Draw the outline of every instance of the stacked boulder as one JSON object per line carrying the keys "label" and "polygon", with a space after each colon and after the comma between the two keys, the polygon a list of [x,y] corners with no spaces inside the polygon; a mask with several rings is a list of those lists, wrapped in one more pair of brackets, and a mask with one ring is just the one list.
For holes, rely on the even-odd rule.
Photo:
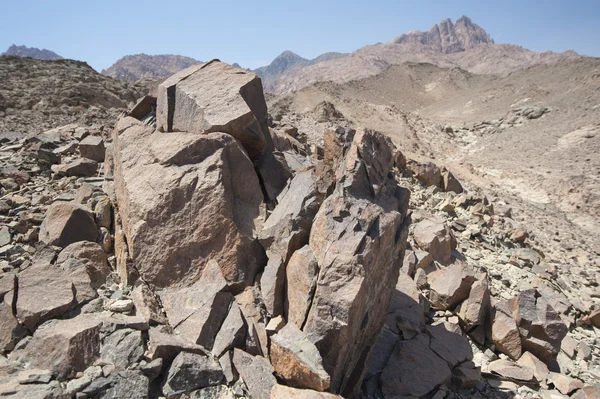
{"label": "stacked boulder", "polygon": [[409,219],[407,215],[409,192],[397,185],[392,173],[396,151],[389,139],[376,131],[331,130],[325,133],[329,146],[322,161],[309,156],[304,145],[283,133],[272,136],[267,124],[267,115],[260,81],[254,74],[215,60],[183,70],[158,86],[156,102],[156,129],[132,116],[121,118],[115,127],[110,157],[113,161],[115,199],[115,250],[117,270],[121,280],[132,286],[136,312],[150,324],[147,362],[163,362],[156,381],[167,398],[220,386],[246,390],[251,397],[329,397],[324,392],[352,396],[358,394],[371,347],[385,320],[404,255]]}

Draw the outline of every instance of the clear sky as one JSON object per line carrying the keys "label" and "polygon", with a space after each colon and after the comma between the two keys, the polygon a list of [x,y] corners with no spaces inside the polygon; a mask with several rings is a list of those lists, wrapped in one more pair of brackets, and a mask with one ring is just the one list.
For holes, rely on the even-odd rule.
{"label": "clear sky", "polygon": [[181,54],[204,61],[213,58],[251,68],[265,65],[284,50],[291,50],[304,57],[311,58],[328,51],[350,52],[364,45],[388,41],[410,30],[427,30],[442,19],[450,18],[454,21],[465,14],[488,32],[497,43],[512,43],[537,51],[550,51],[560,52],[571,49],[585,55],[600,56],[600,0],[495,0],[415,0],[411,1],[393,0],[279,0],[229,1],[217,0],[140,1],[116,0],[0,0],[0,54],[13,44],[49,49],[64,57],[86,61],[97,70],[105,69],[124,55],[141,53],[152,54]]}

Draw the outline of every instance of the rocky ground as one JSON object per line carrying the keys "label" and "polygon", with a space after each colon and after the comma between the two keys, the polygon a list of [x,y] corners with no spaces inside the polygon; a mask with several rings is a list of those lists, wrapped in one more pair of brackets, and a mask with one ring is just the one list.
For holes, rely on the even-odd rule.
{"label": "rocky ground", "polygon": [[[0,273],[0,396],[23,398],[375,398],[425,397],[440,398],[594,398],[600,396],[600,370],[597,256],[564,221],[538,218],[545,211],[508,192],[459,178],[447,168],[400,150],[386,135],[367,128],[350,129],[347,110],[325,101],[301,116],[293,113],[294,102],[279,102],[271,119],[255,74],[212,61],[178,73],[157,86],[156,97],[146,96],[115,124],[73,123],[36,134],[32,124],[23,124],[22,133],[1,133]],[[547,109],[537,108],[515,115],[523,120]],[[404,123],[415,125],[409,113]]]}

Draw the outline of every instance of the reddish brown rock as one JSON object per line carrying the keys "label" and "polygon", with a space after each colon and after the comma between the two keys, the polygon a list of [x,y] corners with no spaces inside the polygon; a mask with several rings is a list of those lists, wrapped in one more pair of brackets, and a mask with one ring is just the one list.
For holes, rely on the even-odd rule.
{"label": "reddish brown rock", "polygon": [[289,323],[276,334],[271,337],[270,358],[276,374],[289,385],[299,388],[306,388],[318,391],[326,391],[330,384],[330,377],[323,368],[322,363],[322,359],[317,349],[298,328],[295,324]]}
{"label": "reddish brown rock", "polygon": [[214,60],[201,65],[191,67],[172,76],[159,85],[157,105],[157,126],[165,132],[181,132],[200,133],[221,132],[229,134],[239,140],[252,160],[260,160],[265,148],[272,149],[272,143],[266,122],[267,116],[267,109],[263,93],[261,81],[254,73]]}
{"label": "reddish brown rock", "polygon": [[112,271],[109,266],[106,254],[100,245],[94,242],[84,241],[80,241],[69,245],[60,252],[56,261],[57,264],[62,264],[68,259],[76,259],[80,261],[85,265],[87,273],[90,276],[92,288],[97,289],[106,282],[106,278]]}
{"label": "reddish brown rock", "polygon": [[499,359],[494,361],[489,364],[489,371],[500,376],[505,379],[517,382],[525,383],[534,381],[534,376],[533,371],[528,368],[521,366],[516,363],[509,360]]}
{"label": "reddish brown rock", "polygon": [[114,132],[115,158],[115,187],[123,228],[134,265],[148,283],[164,288],[177,283],[190,284],[197,281],[209,259],[217,260],[229,284],[241,284],[251,282],[264,259],[263,251],[253,234],[261,225],[260,207],[264,198],[251,162],[233,137],[220,133],[201,135],[190,133],[158,133],[132,118],[124,118],[118,122]]}
{"label": "reddish brown rock", "polygon": [[406,227],[403,223],[406,213],[408,197],[387,177],[393,162],[391,144],[382,134],[369,130],[355,135],[353,143],[340,167],[343,175],[333,194],[325,200],[314,220],[310,238],[310,246],[320,268],[315,297],[303,330],[319,350],[323,358],[324,367],[331,377],[331,391],[346,396],[351,396],[360,386],[370,348],[385,321],[393,289],[397,281],[405,247]]}
{"label": "reddish brown rock", "polygon": [[425,317],[426,311],[429,307],[427,301],[420,292],[417,287],[415,281],[403,272],[400,272],[390,304],[388,311],[386,326],[391,331],[396,334],[401,334],[406,339],[410,339],[422,332],[425,325]]}
{"label": "reddish brown rock", "polygon": [[435,325],[427,325],[426,332],[430,337],[430,347],[438,356],[446,361],[452,369],[459,364],[473,359],[473,354],[468,339],[463,336],[460,327],[450,323],[447,322]]}
{"label": "reddish brown rock", "polygon": [[582,381],[559,373],[551,372],[549,379],[554,385],[558,391],[565,395],[569,395],[576,390],[583,388],[584,385]]}
{"label": "reddish brown rock", "polygon": [[98,230],[91,212],[85,207],[73,202],[58,202],[53,204],[48,209],[44,221],[41,226],[39,236],[40,241],[46,244],[64,247],[75,242],[82,241],[90,241],[95,242],[98,235]]}
{"label": "reddish brown rock", "polygon": [[49,323],[37,329],[32,339],[19,356],[33,366],[53,371],[60,380],[72,377],[78,372],[83,371],[92,364],[98,358],[100,349],[100,329],[103,321],[95,315],[81,315],[76,318]]}
{"label": "reddish brown rock", "polygon": [[524,352],[517,362],[519,365],[530,369],[533,373],[536,380],[541,384],[546,384],[546,383],[550,376],[549,368],[539,359],[529,352]]}
{"label": "reddish brown rock", "polygon": [[490,317],[491,325],[488,337],[498,350],[515,360],[519,359],[521,357],[522,349],[521,340],[518,328],[513,318],[497,308],[493,310]]}
{"label": "reddish brown rock", "polygon": [[485,325],[487,317],[490,312],[491,302],[490,292],[486,273],[484,276],[473,284],[470,291],[469,296],[461,305],[459,315],[464,325],[465,330],[480,344],[484,344],[483,339],[486,337],[479,337],[475,332],[480,326],[485,332]]}
{"label": "reddish brown rock", "polygon": [[426,162],[428,163],[420,164],[413,170],[417,179],[424,184],[430,186],[435,186],[440,187],[442,180],[441,171],[435,164],[431,162]]}
{"label": "reddish brown rock", "polygon": [[211,352],[217,357],[220,357],[225,352],[236,347],[243,347],[247,330],[245,322],[238,305],[235,301],[233,301],[226,317],[217,335]]}
{"label": "reddish brown rock", "polygon": [[303,326],[312,303],[313,296],[315,291],[318,273],[318,266],[310,247],[307,245],[294,253],[288,263],[286,269],[287,295],[285,305],[288,323],[294,323],[299,329]]}
{"label": "reddish brown rock", "polygon": [[105,147],[104,142],[102,138],[98,136],[88,136],[79,143],[79,150],[82,157],[93,160],[97,162],[103,162],[105,158]]}
{"label": "reddish brown rock", "polygon": [[78,303],[84,303],[96,297],[96,291],[91,288],[91,280],[86,271],[85,265],[79,261],[73,259],[69,259],[59,266],[46,264],[40,264],[32,266],[20,273],[18,281],[19,286],[16,307],[16,315],[23,325],[32,331],[40,324],[50,319],[60,317],[68,311],[76,307]]}
{"label": "reddish brown rock", "polygon": [[459,263],[454,264],[431,273],[426,277],[430,288],[430,295],[429,299],[434,307],[444,310],[449,309],[453,309],[459,304],[468,298],[472,286],[476,279],[475,273],[469,267]]}
{"label": "reddish brown rock", "polygon": [[220,266],[216,262],[212,261],[207,265],[201,278],[198,282],[191,286],[183,288],[172,288],[164,290],[161,297],[169,322],[176,332],[190,341],[201,345],[208,350],[212,349],[217,334],[227,315],[233,296],[230,292],[222,291],[228,285],[221,273]]}
{"label": "reddish brown rock", "polygon": [[413,237],[417,245],[423,250],[429,253],[436,261],[444,263],[451,261],[452,257],[451,251],[456,247],[457,243],[450,229],[445,224],[432,220],[426,219],[416,224]]}
{"label": "reddish brown rock", "polygon": [[557,354],[560,349],[561,342],[568,332],[568,328],[562,320],[560,315],[538,291],[534,289],[519,292],[514,306],[513,317],[516,321],[522,337],[522,342],[523,348],[545,361],[550,357]]}
{"label": "reddish brown rock", "polygon": [[137,287],[134,288],[131,295],[136,309],[136,313],[142,315],[148,324],[153,325],[159,324],[164,325],[168,323],[167,319],[163,311],[160,303],[154,292],[144,283],[140,283]]}

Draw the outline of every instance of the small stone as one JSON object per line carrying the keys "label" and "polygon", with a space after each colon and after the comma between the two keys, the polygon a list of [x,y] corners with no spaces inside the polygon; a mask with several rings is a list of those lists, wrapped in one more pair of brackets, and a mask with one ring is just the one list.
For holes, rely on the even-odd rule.
{"label": "small stone", "polygon": [[554,385],[558,391],[565,395],[569,395],[576,390],[583,388],[583,382],[577,379],[572,378],[562,374],[553,372],[550,372],[550,377],[549,379]]}
{"label": "small stone", "polygon": [[123,300],[118,300],[114,302],[109,305],[108,310],[118,313],[130,313],[133,308],[133,301],[129,299],[121,299]]}

